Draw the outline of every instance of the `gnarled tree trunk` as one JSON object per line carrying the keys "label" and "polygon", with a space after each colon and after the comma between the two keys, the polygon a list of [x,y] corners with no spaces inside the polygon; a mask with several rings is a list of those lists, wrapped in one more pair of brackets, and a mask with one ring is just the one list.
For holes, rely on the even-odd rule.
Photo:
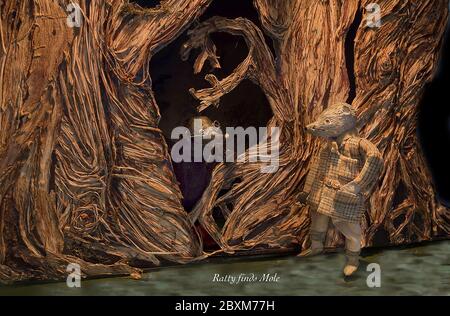
{"label": "gnarled tree trunk", "polygon": [[[447,1],[379,1],[381,12],[381,26],[373,29],[367,26],[369,16],[365,9],[371,1],[295,1],[255,0],[254,4],[260,15],[264,31],[274,40],[275,56],[270,52],[259,29],[249,21],[212,18],[192,31],[188,47],[201,47],[215,65],[217,59],[208,36],[211,32],[222,31],[244,36],[250,48],[249,56],[229,77],[222,80],[207,78],[213,84],[212,88],[192,92],[201,102],[200,110],[211,104],[217,104],[221,96],[227,93],[244,79],[249,78],[261,87],[266,94],[275,116],[269,124],[282,127],[280,169],[276,174],[261,174],[259,163],[223,164],[216,169],[211,183],[197,207],[194,214],[222,247],[229,251],[263,247],[288,247],[305,241],[309,222],[307,207],[299,203],[297,197],[303,185],[311,157],[319,147],[319,141],[304,133],[304,127],[315,119],[324,108],[336,102],[350,101],[358,111],[361,135],[374,142],[383,153],[386,165],[382,179],[371,197],[364,221],[366,246],[409,243],[448,236],[450,227],[449,211],[436,200],[432,180],[422,154],[416,132],[418,107],[424,86],[431,79],[437,62],[442,35],[446,26],[448,6]],[[222,209],[227,221],[222,229],[217,226],[211,215],[215,207]],[[340,245],[341,240],[334,230],[329,233],[328,244],[331,248]],[[353,46],[350,30],[357,26],[357,31]],[[227,193],[219,196],[223,188],[231,185],[237,181]],[[353,81],[357,91],[351,91]],[[364,17],[358,22],[359,13]]]}
{"label": "gnarled tree trunk", "polygon": [[[84,18],[79,29],[66,26],[68,0],[7,0],[0,3],[0,281],[62,278],[68,263],[79,263],[85,275],[128,274],[144,264],[158,265],[161,259],[182,263],[204,258],[201,241],[191,224],[198,219],[226,252],[259,247],[282,248],[300,244],[305,240],[309,223],[307,208],[297,202],[312,156],[318,148],[318,141],[305,134],[303,128],[330,103],[347,100],[355,93],[353,104],[358,110],[362,135],[374,142],[384,154],[386,165],[383,178],[372,197],[365,218],[365,245],[394,244],[431,239],[450,235],[449,211],[436,201],[434,190],[415,132],[417,108],[424,85],[432,77],[447,16],[447,1],[380,0],[382,24],[380,28],[367,28],[365,18],[356,26],[358,12],[363,12],[369,1],[335,1],[253,0],[264,30],[245,19],[232,20],[216,17],[195,27],[182,51],[185,58],[192,48],[203,49],[194,69],[199,72],[207,59],[214,66],[219,66],[213,43],[208,36],[213,32],[227,32],[244,37],[249,47],[249,55],[230,76],[220,81],[211,74],[207,78],[213,87],[191,92],[200,102],[199,111],[215,103],[247,77],[258,84],[269,100],[274,116],[268,125],[281,127],[280,169],[274,174],[260,172],[261,163],[221,164],[215,169],[211,183],[190,218],[181,205],[181,194],[174,176],[166,143],[158,127],[159,111],[153,95],[148,65],[151,57],[185,30],[206,8],[212,0],[163,0],[157,8],[143,9],[125,0],[78,0]],[[223,229],[217,226],[210,214],[215,207],[220,207],[228,219]],[[354,62],[345,51],[351,26],[358,27],[354,47],[350,47]],[[263,31],[274,40],[275,56],[265,41]],[[339,246],[338,235],[330,231],[329,245]],[[221,189],[232,186],[227,193],[219,196]]]}
{"label": "gnarled tree trunk", "polygon": [[166,144],[158,127],[159,111],[152,94],[148,71],[149,57],[183,31],[205,8],[209,0],[184,1],[170,0],[153,9],[143,10],[125,1],[78,1],[83,16],[80,28],[69,28],[66,22],[68,1],[38,0],[1,2],[1,112],[0,153],[1,249],[2,279],[27,278],[58,278],[64,274],[67,263],[80,263],[85,274],[131,273],[130,263],[137,260],[158,264],[161,259],[179,262],[192,260],[202,255],[201,242],[191,227],[180,202],[181,194],[172,170]]}

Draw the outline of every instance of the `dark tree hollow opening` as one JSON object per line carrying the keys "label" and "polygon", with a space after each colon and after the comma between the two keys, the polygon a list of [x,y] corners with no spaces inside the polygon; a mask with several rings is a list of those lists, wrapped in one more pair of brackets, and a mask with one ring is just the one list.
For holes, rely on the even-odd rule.
{"label": "dark tree hollow opening", "polygon": [[[196,110],[200,102],[189,94],[189,88],[199,89],[210,87],[209,83],[205,79],[205,74],[212,73],[220,79],[229,75],[248,55],[248,48],[243,38],[220,32],[210,35],[217,48],[217,54],[220,58],[221,69],[212,70],[207,63],[201,73],[194,75],[193,68],[196,56],[194,52],[187,61],[182,61],[179,53],[182,45],[188,38],[186,31],[174,41],[155,55],[151,60],[150,67],[152,82],[152,86],[161,115],[160,127],[171,150],[176,140],[171,139],[172,130],[179,126],[186,126],[189,119],[199,116],[207,116],[210,120],[219,122],[224,134],[226,127],[256,127],[265,127],[273,115],[270,105],[266,97],[260,88],[249,80],[245,80],[234,90],[221,99],[219,107],[210,107],[200,113]],[[201,197],[209,183],[214,163],[176,163],[172,161],[175,173],[183,195],[183,205],[189,213]],[[232,2],[225,0],[215,0],[200,18],[199,22],[204,21],[214,16],[221,16],[229,18],[243,17],[260,26],[258,16],[251,0]],[[219,223],[225,221],[220,212],[214,212],[214,217]],[[270,39],[266,37],[266,41],[273,50]]]}

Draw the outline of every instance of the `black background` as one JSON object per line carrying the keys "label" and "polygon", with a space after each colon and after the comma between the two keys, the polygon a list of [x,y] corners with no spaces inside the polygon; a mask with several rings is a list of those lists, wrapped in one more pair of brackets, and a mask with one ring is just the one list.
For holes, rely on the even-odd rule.
{"label": "black background", "polygon": [[[282,315],[298,315],[312,313],[331,314],[351,311],[356,314],[368,315],[372,314],[379,315],[388,311],[395,315],[410,315],[426,307],[431,307],[436,311],[440,310],[444,311],[448,309],[448,298],[424,297],[346,297],[342,296],[320,297],[239,297],[235,296],[225,297],[166,297],[37,297],[0,297],[0,306],[5,312],[9,306],[12,310],[17,309],[34,311],[38,308],[50,315],[79,315],[88,311],[88,314],[99,315],[207,315],[215,314],[224,315],[246,314],[267,315],[277,314]],[[183,300],[190,302],[202,302],[219,305],[220,300],[246,301],[253,300],[266,300],[275,302],[275,311],[225,311],[209,310],[207,314],[199,312],[175,311],[175,305]]]}
{"label": "black background", "polygon": [[421,103],[419,117],[419,128],[418,132],[421,138],[422,145],[436,185],[439,196],[442,202],[450,206],[450,155],[448,154],[450,147],[450,103],[449,99],[450,93],[450,65],[449,61],[450,53],[450,22],[443,43],[440,65],[433,81],[427,85]]}

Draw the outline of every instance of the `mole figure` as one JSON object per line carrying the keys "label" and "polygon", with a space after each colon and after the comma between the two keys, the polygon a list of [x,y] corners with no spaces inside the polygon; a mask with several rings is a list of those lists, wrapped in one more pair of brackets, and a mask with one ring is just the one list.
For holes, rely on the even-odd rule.
{"label": "mole figure", "polygon": [[[186,121],[184,125],[188,128],[189,137],[191,138],[191,150],[190,161],[185,161],[176,163],[172,162],[173,168],[180,185],[180,188],[183,195],[182,205],[187,212],[191,212],[195,205],[201,198],[211,179],[213,169],[217,164],[214,162],[207,162],[202,155],[199,160],[195,160],[194,147],[194,139],[197,138],[201,139],[201,155],[203,152],[203,146],[208,142],[210,137],[222,136],[220,125],[217,121],[213,121],[205,116],[194,117]],[[198,231],[202,238],[205,249],[212,250],[217,246],[215,242],[200,225],[196,225]]]}
{"label": "mole figure", "polygon": [[327,140],[313,161],[303,191],[300,195],[300,202],[310,205],[311,218],[310,235],[311,247],[302,252],[299,256],[310,256],[322,253],[327,232],[330,218],[337,230],[345,236],[346,252],[346,263],[343,274],[348,277],[357,271],[359,264],[359,258],[361,247],[362,231],[360,223],[366,201],[373,187],[378,180],[383,168],[383,159],[377,147],[369,141],[358,136],[356,115],[351,105],[344,103],[337,103],[324,111],[316,121],[306,127],[308,132],[315,136],[321,137]]}

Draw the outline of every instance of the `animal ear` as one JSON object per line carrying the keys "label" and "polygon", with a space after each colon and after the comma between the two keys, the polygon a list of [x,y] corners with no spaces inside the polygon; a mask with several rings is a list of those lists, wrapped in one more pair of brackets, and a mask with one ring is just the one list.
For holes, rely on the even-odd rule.
{"label": "animal ear", "polygon": [[342,109],[344,113],[352,113],[353,109],[352,109],[351,105],[347,104],[343,104],[343,105]]}

